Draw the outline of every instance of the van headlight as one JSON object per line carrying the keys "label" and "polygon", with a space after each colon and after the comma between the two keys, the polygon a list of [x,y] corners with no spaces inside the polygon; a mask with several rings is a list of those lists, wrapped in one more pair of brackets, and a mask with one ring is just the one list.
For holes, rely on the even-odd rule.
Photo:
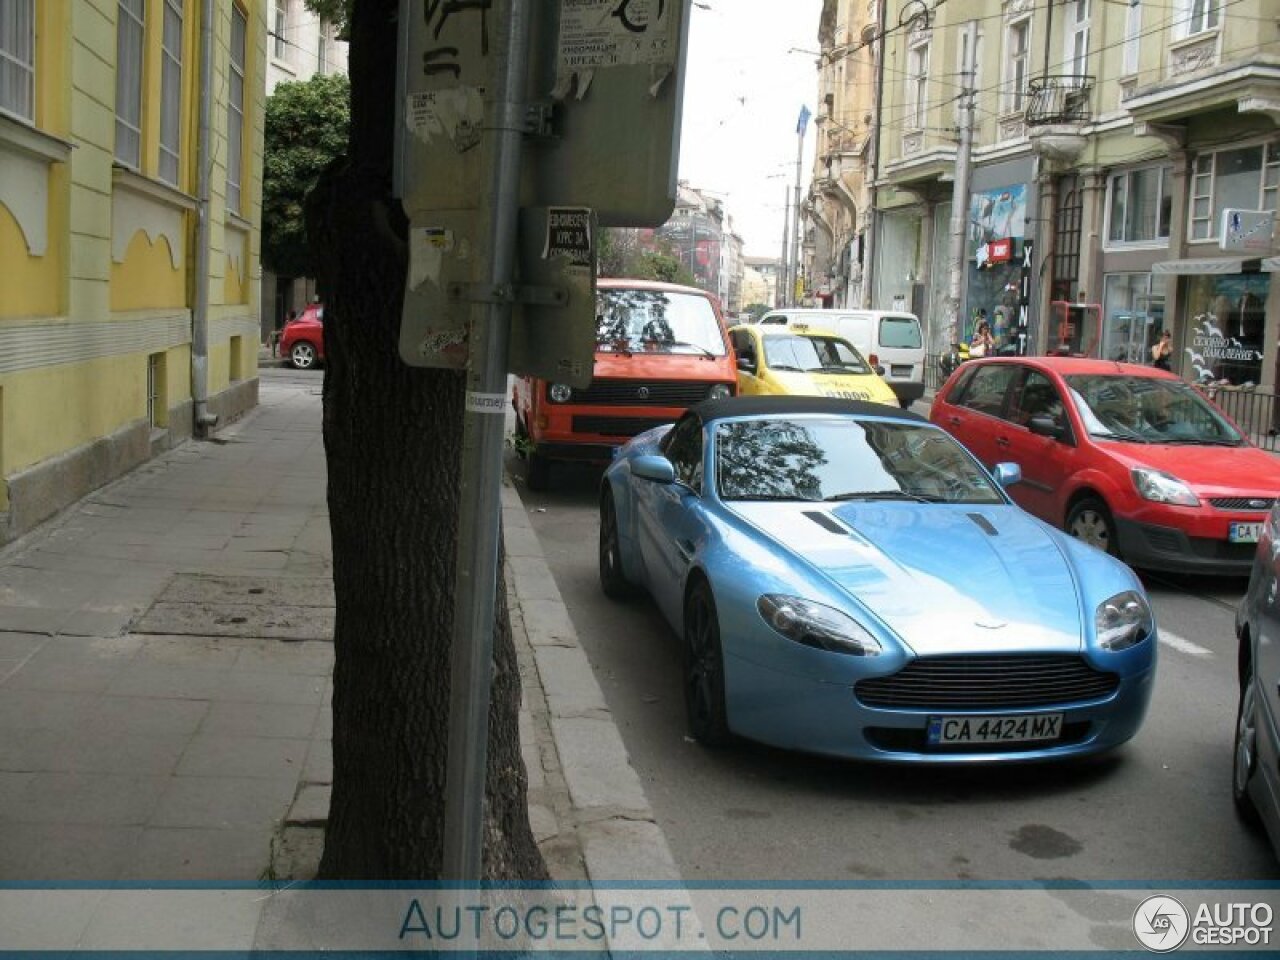
{"label": "van headlight", "polygon": [[1136,591],[1127,591],[1116,595],[1100,604],[1095,611],[1095,622],[1096,632],[1100,645],[1105,649],[1115,652],[1127,649],[1145,640],[1154,630],[1154,620],[1149,606],[1144,598]]}
{"label": "van headlight", "polygon": [[771,628],[783,636],[800,644],[832,652],[856,656],[878,656],[882,649],[881,645],[869,631],[855,620],[837,609],[795,597],[782,595],[763,595],[757,600],[758,611]]}
{"label": "van headlight", "polygon": [[709,390],[707,396],[708,400],[718,400],[728,398],[733,396],[733,390],[728,384],[713,384]]}
{"label": "van headlight", "polygon": [[552,383],[549,387],[548,392],[548,396],[551,402],[558,403],[566,403],[572,398],[572,388],[566,384],[556,383]]}

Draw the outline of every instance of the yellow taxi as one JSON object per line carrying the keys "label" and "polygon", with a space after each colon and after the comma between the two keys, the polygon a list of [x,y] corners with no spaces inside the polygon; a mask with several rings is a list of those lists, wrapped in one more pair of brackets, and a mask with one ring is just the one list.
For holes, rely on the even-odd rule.
{"label": "yellow taxi", "polygon": [[737,358],[738,395],[768,395],[772,394],[822,396],[868,401],[898,407],[898,400],[893,391],[852,344],[830,331],[806,325],[743,324],[731,328],[729,333]]}

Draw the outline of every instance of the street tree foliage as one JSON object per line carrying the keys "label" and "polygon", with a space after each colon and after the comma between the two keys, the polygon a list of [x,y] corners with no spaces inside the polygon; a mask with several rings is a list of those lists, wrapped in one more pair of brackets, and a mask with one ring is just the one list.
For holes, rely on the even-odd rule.
{"label": "street tree foliage", "polygon": [[266,268],[281,276],[315,276],[307,241],[303,207],[321,172],[347,150],[350,109],[350,84],[346,75],[316,75],[306,82],[280,83],[266,102],[264,144],[263,216],[263,261]]}
{"label": "street tree foliage", "polygon": [[337,31],[337,39],[345,41],[351,39],[349,33],[353,0],[304,0],[305,7],[311,12],[315,14],[323,21],[334,25]]}
{"label": "street tree foliage", "polygon": [[752,322],[758,322],[772,308],[763,303],[753,302],[746,307],[745,312],[750,315]]}
{"label": "street tree foliage", "polygon": [[[465,378],[457,372],[409,367],[399,358],[398,341],[407,267],[407,221],[391,190],[396,104],[397,0],[355,0],[350,9],[351,122],[349,151],[325,169],[307,203],[307,232],[320,283],[326,292],[323,412],[335,597],[332,796],[319,877],[331,880],[431,880],[440,878],[444,840],[444,803],[461,441]],[[528,822],[527,783],[517,731],[520,680],[505,594],[499,589],[493,631],[495,649],[484,825],[484,872],[487,879],[544,879],[547,872]]]}
{"label": "street tree foliage", "polygon": [[692,285],[694,281],[693,275],[678,257],[668,241],[654,238],[655,246],[642,243],[638,232],[633,229],[601,229],[597,252],[599,276],[652,280]]}

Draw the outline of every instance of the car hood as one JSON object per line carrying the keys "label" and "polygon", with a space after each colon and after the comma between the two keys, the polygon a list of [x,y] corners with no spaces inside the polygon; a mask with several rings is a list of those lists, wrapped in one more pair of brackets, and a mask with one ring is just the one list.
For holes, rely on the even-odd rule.
{"label": "car hood", "polygon": [[826,374],[770,370],[770,376],[779,387],[789,395],[812,395],[866,400],[873,402],[896,402],[895,396],[887,385],[874,374]]}
{"label": "car hood", "polygon": [[1121,443],[1095,441],[1097,445],[1130,469],[1145,466],[1171,474],[1205,494],[1211,496],[1252,493],[1273,498],[1280,490],[1280,459],[1258,448],[1250,446],[1235,447]]}
{"label": "car hood", "polygon": [[732,357],[726,354],[714,358],[695,353],[646,353],[637,350],[630,355],[598,352],[595,357],[593,376],[597,379],[632,379],[639,380],[736,382],[736,373]]}
{"label": "car hood", "polygon": [[1078,584],[1069,562],[1048,528],[1015,506],[871,503],[817,504],[734,502],[727,506],[781,547],[799,556],[845,593],[858,600],[919,655],[931,655],[1024,650],[1078,652],[1083,640]]}

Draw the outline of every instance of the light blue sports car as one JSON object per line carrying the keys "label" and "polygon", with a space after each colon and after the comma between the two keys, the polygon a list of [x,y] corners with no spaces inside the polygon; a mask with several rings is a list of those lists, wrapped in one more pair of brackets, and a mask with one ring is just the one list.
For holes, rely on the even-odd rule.
{"label": "light blue sports car", "polygon": [[621,449],[603,479],[600,506],[600,580],[605,593],[617,599],[644,587],[685,644],[684,687],[690,733],[703,744],[718,745],[735,735],[786,748],[853,758],[925,763],[1045,760],[1108,751],[1133,737],[1143,722],[1155,677],[1157,630],[1143,587],[1128,566],[1034,518],[1012,503],[1001,488],[1021,479],[1017,464],[1000,464],[993,477],[947,434],[914,414],[879,405],[806,397],[748,397],[706,402],[690,409],[676,424],[639,435]]}

